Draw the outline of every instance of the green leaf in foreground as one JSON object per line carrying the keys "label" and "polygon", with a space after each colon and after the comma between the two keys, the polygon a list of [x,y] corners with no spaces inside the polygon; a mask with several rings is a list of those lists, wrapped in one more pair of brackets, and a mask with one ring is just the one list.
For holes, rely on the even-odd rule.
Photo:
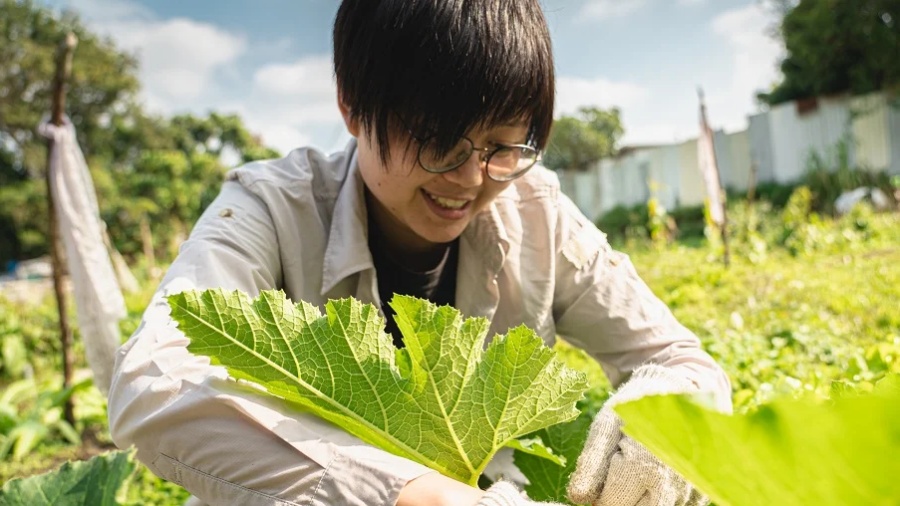
{"label": "green leaf in foreground", "polygon": [[730,416],[703,409],[687,398],[675,396],[645,398],[615,408],[625,422],[624,432],[647,446],[651,451],[711,497],[718,506],[797,506],[896,505],[900,492],[900,393],[895,377],[873,395],[847,396],[828,403],[815,403],[810,400],[784,400],[760,407],[757,412],[742,416]]}
{"label": "green leaf in foreground", "polygon": [[514,452],[514,463],[528,480],[525,490],[532,500],[568,503],[566,488],[571,474],[575,468],[588,434],[592,421],[609,396],[609,391],[599,385],[587,391],[585,398],[578,403],[580,413],[576,419],[569,422],[552,426],[542,430],[535,434],[552,452],[566,460],[561,467],[527,452],[518,451]]}
{"label": "green leaf in foreground", "polygon": [[0,506],[113,506],[118,504],[116,497],[123,485],[133,472],[135,467],[131,452],[117,451],[98,456],[86,461],[65,462],[60,469],[45,474],[8,481],[0,491]]}
{"label": "green leaf in foreground", "polygon": [[567,502],[566,489],[570,475],[574,470],[579,456],[583,448],[593,417],[589,412],[582,412],[575,420],[543,429],[537,433],[541,440],[557,454],[561,455],[565,460],[565,466],[555,465],[540,457],[517,451],[514,455],[514,461],[517,468],[525,475],[529,482],[525,489],[530,499],[537,501]]}
{"label": "green leaf in foreground", "polygon": [[189,351],[210,357],[213,364],[224,365],[232,377],[262,385],[269,393],[294,403],[335,424],[371,444],[426,465],[451,477],[473,485],[493,455],[511,440],[578,416],[574,405],[588,387],[584,375],[565,367],[532,331],[521,326],[483,346],[489,323],[483,318],[465,319],[453,307],[438,307],[416,298],[397,296],[390,302],[407,347],[398,351],[384,332],[384,321],[374,306],[349,299],[327,302],[325,316],[316,307],[304,302],[290,303],[280,291],[264,291],[253,301],[243,293],[214,290],[185,292],[168,297],[173,317],[190,340]]}

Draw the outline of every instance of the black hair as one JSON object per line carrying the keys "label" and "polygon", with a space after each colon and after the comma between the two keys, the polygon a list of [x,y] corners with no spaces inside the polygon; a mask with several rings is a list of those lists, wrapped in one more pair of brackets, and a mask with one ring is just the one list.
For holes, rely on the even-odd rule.
{"label": "black hair", "polygon": [[390,128],[408,128],[416,138],[429,137],[440,151],[449,151],[459,139],[474,127],[498,125],[520,120],[529,121],[527,143],[541,150],[546,146],[552,122],[555,93],[554,68],[549,30],[538,0],[343,0],[337,15],[333,33],[335,73],[340,96],[354,119],[358,120],[375,139],[382,160],[387,162]]}

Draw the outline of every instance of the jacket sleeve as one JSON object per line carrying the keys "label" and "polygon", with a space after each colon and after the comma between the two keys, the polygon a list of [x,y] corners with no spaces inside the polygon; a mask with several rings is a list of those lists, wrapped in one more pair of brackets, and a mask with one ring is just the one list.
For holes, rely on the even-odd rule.
{"label": "jacket sleeve", "polygon": [[721,367],[702,349],[699,339],[689,330],[678,322],[670,310],[650,289],[637,273],[628,256],[612,249],[603,233],[590,222],[565,195],[560,195],[556,237],[556,252],[557,280],[554,299],[554,316],[558,334],[587,352],[600,363],[614,387],[627,379],[633,370],[644,363],[655,363],[681,372],[704,392],[712,395],[715,407],[723,411],[731,411],[731,393],[730,382]]}
{"label": "jacket sleeve", "polygon": [[306,504],[394,505],[400,490],[409,480],[431,471],[426,467],[370,446],[328,423],[309,414],[293,413],[278,401],[257,394],[227,378],[224,368],[211,366],[207,358],[192,355],[186,348],[188,341],[170,318],[166,295],[192,289],[218,287],[241,290],[254,297],[262,290],[280,286],[281,268],[274,225],[265,204],[237,182],[228,182],[197,224],[189,240],[185,242],[144,315],[139,328],[118,352],[108,405],[111,435],[118,447],[136,446],[138,458],[159,476],[179,484],[209,505],[268,505]]}

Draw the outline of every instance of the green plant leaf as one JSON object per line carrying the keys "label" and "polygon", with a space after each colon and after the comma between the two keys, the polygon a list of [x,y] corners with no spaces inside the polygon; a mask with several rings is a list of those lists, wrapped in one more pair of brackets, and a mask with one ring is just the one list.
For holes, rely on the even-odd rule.
{"label": "green plant leaf", "polygon": [[34,420],[27,420],[19,425],[10,432],[9,436],[14,441],[12,457],[14,461],[20,461],[30,453],[38,444],[44,440],[49,433],[49,427]]}
{"label": "green plant leaf", "polygon": [[0,506],[111,506],[119,504],[116,497],[120,489],[135,469],[132,453],[119,451],[105,454],[86,461],[66,462],[60,469],[44,474],[22,479],[15,479],[8,482],[0,490]]}
{"label": "green plant leaf", "polygon": [[816,403],[811,400],[781,400],[762,406],[754,413],[742,416],[729,416],[702,408],[687,398],[677,396],[651,397],[615,407],[625,423],[624,430],[712,498],[718,506],[799,506],[894,505],[900,495],[900,423],[900,395],[889,387],[897,385],[892,381],[879,393],[844,397],[828,403]]}
{"label": "green plant leaf", "polygon": [[532,436],[524,438],[511,440],[507,446],[518,452],[520,452],[540,458],[561,467],[566,465],[567,459],[563,456],[556,454],[553,449],[544,444],[540,436]]}
{"label": "green plant leaf", "polygon": [[540,501],[567,502],[566,489],[570,475],[574,470],[579,456],[583,448],[593,417],[589,410],[585,410],[576,419],[569,422],[552,426],[542,430],[537,433],[541,440],[557,454],[564,458],[566,462],[564,466],[556,465],[540,457],[517,451],[514,455],[514,463],[530,482],[524,487],[530,499]]}
{"label": "green plant leaf", "polygon": [[279,291],[264,291],[253,301],[243,293],[215,290],[183,292],[169,297],[172,315],[190,341],[189,351],[210,357],[213,364],[224,365],[232,377],[259,384],[270,393],[291,402],[335,424],[371,444],[426,465],[450,477],[474,485],[493,454],[512,440],[577,416],[575,404],[587,388],[585,376],[564,366],[534,332],[522,326],[494,339],[485,350],[484,343],[489,323],[483,318],[464,319],[456,309],[398,295],[390,302],[407,346],[398,351],[384,332],[384,321],[374,306],[349,299],[329,301],[324,315],[314,306],[304,302],[293,304]]}

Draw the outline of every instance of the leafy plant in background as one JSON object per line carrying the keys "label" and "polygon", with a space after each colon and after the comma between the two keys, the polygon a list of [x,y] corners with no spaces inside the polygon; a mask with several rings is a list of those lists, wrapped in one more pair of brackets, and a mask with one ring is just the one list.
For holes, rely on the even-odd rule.
{"label": "leafy plant in background", "polygon": [[532,330],[520,326],[494,338],[485,350],[484,343],[490,322],[483,318],[464,319],[456,309],[405,296],[395,296],[391,303],[407,347],[397,350],[384,332],[384,321],[374,306],[349,299],[328,301],[325,315],[307,302],[290,303],[281,291],[264,291],[252,302],[244,293],[215,290],[191,291],[169,296],[172,315],[190,341],[188,349],[226,367],[232,377],[253,382],[272,393],[341,427],[369,443],[428,466],[462,482],[475,485],[486,465],[501,447],[510,446],[526,449],[561,462],[531,441],[517,443],[515,439],[578,416],[575,404],[589,387],[585,375],[567,368]]}
{"label": "leafy plant in background", "polygon": [[36,447],[52,437],[60,436],[72,444],[78,444],[82,441],[76,429],[63,418],[62,412],[65,402],[73,393],[86,390],[92,383],[91,379],[84,380],[65,389],[54,388],[58,382],[52,381],[39,384],[33,379],[24,379],[8,385],[0,396],[0,459],[6,458],[11,452],[13,460],[22,460]]}
{"label": "leafy plant in background", "polygon": [[843,138],[823,154],[815,151],[811,152],[806,163],[806,172],[800,182],[811,190],[811,208],[821,214],[835,215],[834,203],[842,193],[862,187],[879,188],[890,198],[893,188],[890,175],[885,171],[876,171],[866,167],[854,166],[851,162],[850,146],[853,138]]}
{"label": "leafy plant in background", "polygon": [[86,461],[68,462],[56,471],[23,479],[17,479],[7,482],[0,490],[0,506],[114,506],[120,504],[126,486],[136,467],[132,452],[117,451],[98,456]]}
{"label": "leafy plant in background", "polygon": [[648,214],[647,226],[652,243],[659,247],[666,246],[672,239],[670,231],[670,219],[666,208],[662,204],[657,196],[659,188],[659,183],[652,181],[649,183],[651,195],[647,202],[647,216]]}
{"label": "leafy plant in background", "polygon": [[32,304],[8,301],[0,298],[0,380],[18,380],[27,375],[30,370],[58,370],[61,363],[59,348],[57,316],[55,304],[50,303]]}

